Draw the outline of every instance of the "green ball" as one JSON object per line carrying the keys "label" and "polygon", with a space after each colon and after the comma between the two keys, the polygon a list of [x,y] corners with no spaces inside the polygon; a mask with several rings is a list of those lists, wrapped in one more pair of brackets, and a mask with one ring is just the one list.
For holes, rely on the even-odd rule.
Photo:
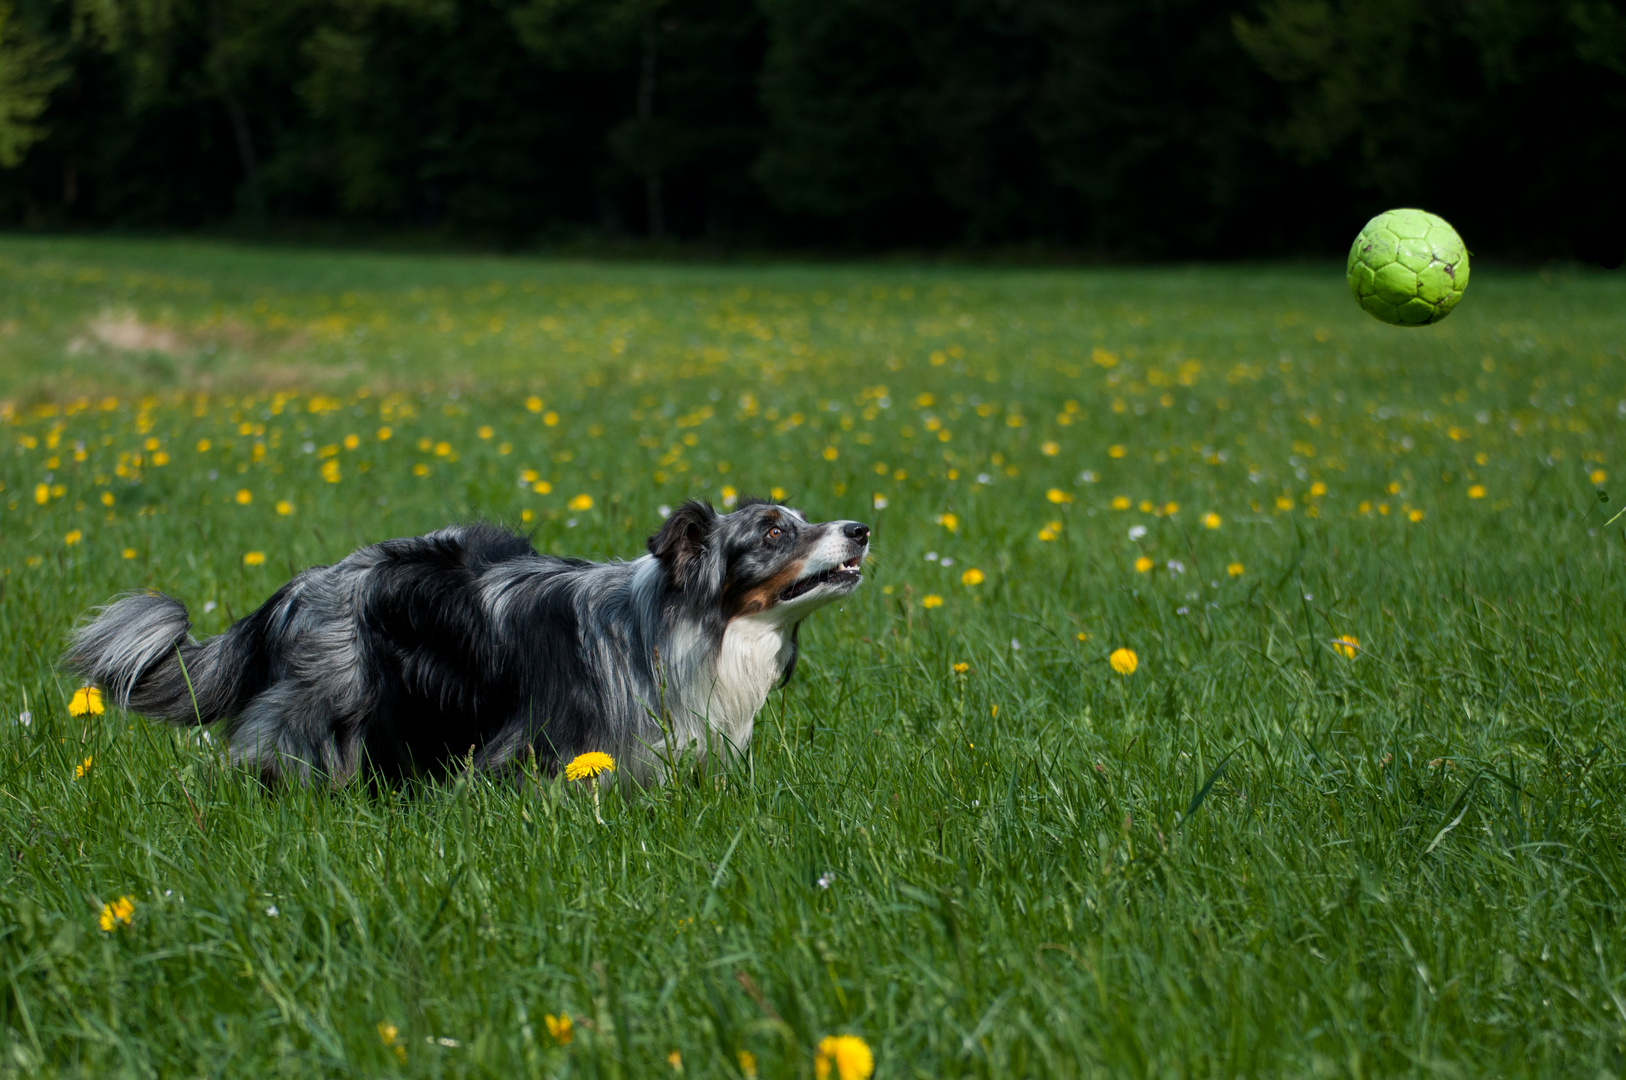
{"label": "green ball", "polygon": [[1380,214],[1369,221],[1352,244],[1347,261],[1347,281],[1356,300],[1363,309],[1383,322],[1400,326],[1423,326],[1443,320],[1462,298],[1469,280],[1469,253],[1457,232],[1442,218],[1418,209],[1396,209]]}

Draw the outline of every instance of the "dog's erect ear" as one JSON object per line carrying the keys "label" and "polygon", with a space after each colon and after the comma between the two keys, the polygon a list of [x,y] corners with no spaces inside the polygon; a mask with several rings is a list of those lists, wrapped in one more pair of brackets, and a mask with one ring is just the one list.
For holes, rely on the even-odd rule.
{"label": "dog's erect ear", "polygon": [[698,585],[704,557],[718,521],[718,515],[710,504],[699,500],[688,500],[671,513],[658,533],[648,539],[648,549],[665,567],[679,591],[691,591]]}

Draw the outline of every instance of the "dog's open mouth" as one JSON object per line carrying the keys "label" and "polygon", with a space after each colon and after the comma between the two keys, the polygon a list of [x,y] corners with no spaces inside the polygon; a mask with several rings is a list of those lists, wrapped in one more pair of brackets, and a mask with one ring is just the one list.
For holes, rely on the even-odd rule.
{"label": "dog's open mouth", "polygon": [[849,588],[856,587],[862,576],[861,564],[863,556],[856,556],[835,567],[830,568],[822,572],[799,579],[780,594],[780,602],[792,600],[822,585],[829,584]]}

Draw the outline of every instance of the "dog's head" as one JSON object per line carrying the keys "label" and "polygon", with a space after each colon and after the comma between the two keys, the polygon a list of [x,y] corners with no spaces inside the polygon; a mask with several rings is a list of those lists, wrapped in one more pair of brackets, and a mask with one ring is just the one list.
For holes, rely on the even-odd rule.
{"label": "dog's head", "polygon": [[719,514],[707,503],[693,499],[673,511],[660,531],[649,539],[649,551],[662,563],[674,588],[693,605],[718,605],[726,618],[770,612],[793,621],[828,602],[852,592],[862,581],[862,563],[869,550],[869,526],[855,521],[808,522],[799,511],[770,502],[746,500],[732,514]]}

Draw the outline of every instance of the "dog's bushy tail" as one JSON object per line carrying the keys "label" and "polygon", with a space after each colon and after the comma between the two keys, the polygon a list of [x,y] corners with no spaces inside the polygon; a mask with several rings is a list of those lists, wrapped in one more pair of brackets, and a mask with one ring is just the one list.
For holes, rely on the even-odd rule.
{"label": "dog's bushy tail", "polygon": [[190,636],[190,621],[184,604],[158,592],[123,596],[97,612],[94,618],[76,632],[61,664],[67,670],[102,688],[120,708],[181,724],[207,723],[234,714],[258,690],[252,638],[257,621],[245,619],[222,634],[199,643]]}

